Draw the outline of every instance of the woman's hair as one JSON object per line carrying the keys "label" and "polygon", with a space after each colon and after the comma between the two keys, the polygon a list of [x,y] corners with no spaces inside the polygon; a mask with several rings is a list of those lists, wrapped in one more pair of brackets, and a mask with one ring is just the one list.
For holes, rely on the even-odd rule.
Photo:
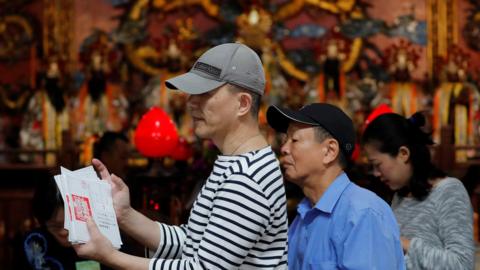
{"label": "woman's hair", "polygon": [[432,162],[430,153],[429,146],[433,144],[430,134],[424,132],[420,129],[426,124],[425,118],[422,113],[418,112],[408,119],[400,115],[392,113],[384,114],[378,117],[367,126],[362,137],[362,145],[368,144],[374,146],[382,153],[386,153],[393,157],[397,156],[401,146],[406,147],[410,152],[409,158],[411,163],[413,172],[407,186],[398,191],[399,196],[406,196],[410,191],[416,199],[422,200],[429,194],[431,187],[428,180],[446,176],[446,174],[434,166]]}
{"label": "woman's hair", "polygon": [[58,209],[63,208],[64,206],[63,200],[60,192],[53,178],[51,177],[45,180],[48,181],[39,181],[36,188],[34,196],[32,202],[33,203],[32,207],[34,217],[36,218],[41,225],[45,225],[45,223],[51,219]]}

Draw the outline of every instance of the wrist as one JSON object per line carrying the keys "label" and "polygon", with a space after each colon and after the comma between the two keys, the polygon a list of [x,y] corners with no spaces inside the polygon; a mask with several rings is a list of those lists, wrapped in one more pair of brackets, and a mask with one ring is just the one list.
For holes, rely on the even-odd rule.
{"label": "wrist", "polygon": [[112,249],[111,253],[104,257],[101,263],[111,268],[118,268],[119,266],[119,262],[121,262],[122,252],[116,249]]}
{"label": "wrist", "polygon": [[131,206],[129,206],[121,211],[121,214],[117,217],[118,223],[121,228],[127,225],[134,215],[135,211]]}

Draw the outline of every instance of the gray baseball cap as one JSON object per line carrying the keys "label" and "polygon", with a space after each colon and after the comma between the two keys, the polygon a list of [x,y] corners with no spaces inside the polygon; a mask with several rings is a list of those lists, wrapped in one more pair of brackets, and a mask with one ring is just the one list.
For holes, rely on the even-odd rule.
{"label": "gray baseball cap", "polygon": [[215,89],[227,83],[229,83],[253,92],[263,95],[265,86],[265,76],[262,64],[258,55],[251,49],[245,45],[238,43],[226,43],[212,48],[205,52],[195,63],[189,72],[170,79],[165,82],[167,87],[171,89],[177,89],[190,94],[201,94]]}

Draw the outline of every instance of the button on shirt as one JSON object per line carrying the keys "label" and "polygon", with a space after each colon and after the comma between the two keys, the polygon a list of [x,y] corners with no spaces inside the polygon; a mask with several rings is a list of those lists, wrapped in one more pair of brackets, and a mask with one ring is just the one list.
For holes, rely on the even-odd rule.
{"label": "button on shirt", "polygon": [[288,261],[289,269],[361,269],[370,270],[377,269],[381,270],[388,269],[405,269],[404,257],[400,241],[399,229],[391,209],[384,201],[373,193],[352,183],[344,172],[335,179],[313,208],[306,197],[299,204],[297,210],[298,214],[289,229],[289,246]]}

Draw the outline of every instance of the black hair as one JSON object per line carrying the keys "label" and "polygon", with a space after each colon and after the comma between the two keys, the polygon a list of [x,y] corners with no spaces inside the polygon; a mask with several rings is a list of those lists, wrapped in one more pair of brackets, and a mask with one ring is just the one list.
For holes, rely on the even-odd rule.
{"label": "black hair", "polygon": [[398,191],[399,196],[406,196],[409,192],[417,199],[422,200],[430,193],[431,186],[428,180],[447,176],[444,172],[435,167],[432,161],[429,146],[433,144],[430,134],[423,132],[421,129],[426,123],[424,115],[418,112],[408,119],[400,115],[392,113],[384,114],[378,117],[369,124],[365,130],[362,139],[362,145],[369,144],[375,146],[380,152],[388,154],[394,158],[398,155],[400,147],[405,146],[410,152],[410,161],[412,165],[413,172],[407,186]]}
{"label": "black hair", "polygon": [[250,95],[252,99],[252,104],[250,110],[251,115],[256,119],[258,118],[259,111],[260,109],[262,96],[261,95],[257,93],[233,84],[229,84],[228,87],[230,91],[237,91],[244,92],[250,94]]}
{"label": "black hair", "polygon": [[41,181],[37,184],[32,202],[32,211],[34,216],[41,225],[45,225],[45,223],[51,219],[58,209],[64,207],[64,203],[60,192],[53,178],[49,177],[45,181]]}
{"label": "black hair", "polygon": [[[335,139],[332,134],[322,127],[320,126],[314,126],[315,139],[319,142],[321,143],[322,142],[326,139],[331,138]],[[339,144],[339,149],[338,158],[340,166],[344,169],[348,167],[348,161]]]}
{"label": "black hair", "polygon": [[129,141],[127,137],[122,133],[118,132],[106,131],[102,136],[94,145],[94,157],[99,158],[101,158],[102,153],[108,152],[110,151],[114,151],[115,143],[118,140],[124,141],[124,142],[128,143]]}

